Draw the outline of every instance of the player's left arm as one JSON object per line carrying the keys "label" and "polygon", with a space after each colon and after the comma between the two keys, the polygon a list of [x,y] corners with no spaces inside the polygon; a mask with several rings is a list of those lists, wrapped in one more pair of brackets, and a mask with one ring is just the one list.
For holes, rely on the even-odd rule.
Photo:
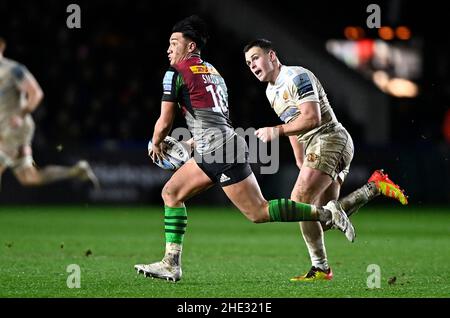
{"label": "player's left arm", "polygon": [[33,75],[23,67],[18,67],[13,70],[14,74],[17,79],[17,83],[18,89],[22,92],[26,94],[26,101],[24,105],[22,105],[22,115],[33,112],[41,102],[44,96],[43,90]]}
{"label": "player's left arm", "polygon": [[160,160],[162,159],[162,142],[169,133],[172,127],[173,122],[175,117],[177,105],[175,102],[165,101],[161,101],[161,112],[159,117],[154,127],[153,135],[152,140],[152,151],[148,154],[154,162],[157,158]]}

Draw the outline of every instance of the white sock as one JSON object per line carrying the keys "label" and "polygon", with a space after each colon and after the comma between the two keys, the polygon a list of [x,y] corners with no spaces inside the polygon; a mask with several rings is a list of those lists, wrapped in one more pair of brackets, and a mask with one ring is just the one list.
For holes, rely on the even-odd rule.
{"label": "white sock", "polygon": [[320,246],[320,242],[316,242],[315,244],[307,244],[312,266],[313,266],[320,269],[326,272],[329,268],[328,262],[326,257],[326,253],[324,247],[322,248],[324,249],[317,248],[317,246]]}
{"label": "white sock", "polygon": [[329,269],[328,261],[327,260],[326,249],[324,243],[324,237],[322,228],[319,222],[306,222],[309,224],[302,224],[302,234],[306,243],[310,257],[312,266],[313,266],[322,270],[325,271]]}

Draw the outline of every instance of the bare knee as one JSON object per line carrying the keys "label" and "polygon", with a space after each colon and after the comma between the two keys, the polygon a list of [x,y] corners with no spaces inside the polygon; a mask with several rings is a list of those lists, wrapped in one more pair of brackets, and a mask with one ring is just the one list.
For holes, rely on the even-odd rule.
{"label": "bare knee", "polygon": [[250,222],[258,224],[259,223],[264,223],[269,222],[270,218],[269,217],[268,206],[268,202],[264,201],[260,206],[250,208],[245,210],[241,210],[241,211],[247,218]]}
{"label": "bare knee", "polygon": [[23,171],[15,172],[15,174],[17,179],[22,186],[29,187],[38,186],[42,184],[42,179],[38,171],[28,170],[21,170]]}
{"label": "bare knee", "polygon": [[291,195],[292,200],[299,202],[307,203],[311,203],[315,200],[316,193],[314,193],[313,189],[309,188],[306,186],[302,187],[295,188],[292,192]]}
{"label": "bare knee", "polygon": [[331,177],[320,170],[308,168],[307,167],[301,171],[293,191],[293,195],[294,195],[303,202],[313,204],[317,204],[316,200],[320,197],[333,181]]}
{"label": "bare knee", "polygon": [[183,200],[180,196],[178,192],[173,190],[172,189],[170,185],[165,185],[163,188],[161,195],[165,205],[167,206],[174,207],[178,206],[181,204],[183,204]]}

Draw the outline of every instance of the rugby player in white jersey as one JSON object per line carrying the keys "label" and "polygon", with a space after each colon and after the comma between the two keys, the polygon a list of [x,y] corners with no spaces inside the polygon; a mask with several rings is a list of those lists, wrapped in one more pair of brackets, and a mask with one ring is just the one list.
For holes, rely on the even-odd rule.
{"label": "rugby player in white jersey", "polygon": [[32,155],[32,142],[35,126],[31,114],[37,107],[43,98],[43,91],[33,75],[28,70],[25,66],[13,60],[4,57],[3,54],[6,48],[6,41],[0,37],[0,177],[6,169],[10,168],[17,179],[23,186],[38,186],[66,179],[75,179],[92,182],[94,186],[98,188],[98,181],[89,164],[83,160],[70,167],[58,166],[50,166],[39,168],[35,166]]}
{"label": "rugby player in white jersey", "polygon": [[[268,83],[266,93],[269,103],[284,124],[273,127],[266,127],[258,129],[255,133],[264,143],[280,136],[288,136],[300,171],[296,182],[291,194],[291,200],[313,204],[320,206],[332,200],[338,200],[341,186],[347,176],[354,152],[352,137],[337,119],[328,100],[323,87],[315,75],[307,69],[299,66],[284,66],[279,60],[271,42],[265,39],[257,39],[247,44],[244,49],[246,64],[259,81]],[[328,229],[319,222],[300,222],[301,231],[309,252],[312,265],[310,270],[306,274],[294,277],[290,281],[301,281],[332,280],[333,274],[328,262],[324,241],[323,229]],[[404,204],[408,201],[400,189],[382,171],[376,170],[366,185],[368,193],[378,193],[395,198]],[[348,209],[344,208],[348,215],[355,212],[358,208]],[[356,197],[349,196],[349,203],[353,201]]]}

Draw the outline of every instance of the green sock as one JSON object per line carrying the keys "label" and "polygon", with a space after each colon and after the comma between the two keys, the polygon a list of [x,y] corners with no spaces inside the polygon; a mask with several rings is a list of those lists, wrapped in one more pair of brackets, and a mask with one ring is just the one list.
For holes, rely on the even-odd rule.
{"label": "green sock", "polygon": [[187,226],[187,212],[185,207],[177,208],[172,208],[165,205],[165,233],[166,243],[171,243],[182,244],[186,226]]}
{"label": "green sock", "polygon": [[278,199],[269,201],[269,208],[270,222],[277,222],[275,221],[284,222],[313,221],[318,221],[318,214],[314,206],[309,204],[295,202],[291,200],[287,199]]}

